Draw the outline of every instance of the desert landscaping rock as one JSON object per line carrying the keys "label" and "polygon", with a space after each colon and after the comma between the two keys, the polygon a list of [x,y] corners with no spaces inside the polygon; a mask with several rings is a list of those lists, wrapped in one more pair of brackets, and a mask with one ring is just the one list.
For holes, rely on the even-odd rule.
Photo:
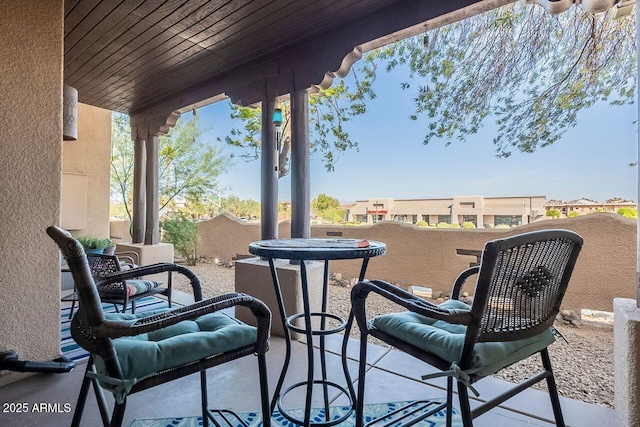
{"label": "desert landscaping rock", "polygon": [[[570,324],[573,319],[579,321],[578,315],[569,310],[562,310],[554,326],[567,340],[568,344],[560,338],[548,348],[560,395],[571,398],[612,408],[614,399],[613,392],[613,328],[609,326],[596,326],[584,323],[580,328]],[[190,267],[202,280],[204,298],[208,298],[224,293],[234,291],[234,269],[218,266],[212,263]],[[494,376],[512,382],[519,382],[542,367],[539,357],[534,356],[526,360],[519,362],[501,371]],[[347,319],[350,308],[350,287],[330,286],[329,293],[329,312]],[[368,315],[372,317],[383,314],[402,310],[404,309],[374,294],[369,294]],[[191,288],[188,282],[182,275],[174,274],[174,288],[191,294]],[[354,328],[351,333],[352,337],[359,338],[358,329]],[[546,383],[542,382],[535,387],[546,391]],[[388,347],[385,343],[370,339],[374,343]],[[439,298],[435,303],[443,302],[444,298]],[[567,326],[563,323],[569,318]],[[271,283],[259,285],[271,286]]]}

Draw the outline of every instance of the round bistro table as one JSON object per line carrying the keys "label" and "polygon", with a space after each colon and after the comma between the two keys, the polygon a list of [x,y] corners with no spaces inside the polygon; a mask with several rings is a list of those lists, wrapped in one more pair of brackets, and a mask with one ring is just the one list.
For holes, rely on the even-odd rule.
{"label": "round bistro table", "polygon": [[[359,279],[363,281],[369,259],[386,253],[386,245],[380,242],[361,239],[276,239],[254,242],[249,245],[249,252],[268,260],[284,331],[286,346],[286,354],[284,363],[271,405],[272,412],[277,405],[282,416],[291,422],[299,425],[325,427],[337,425],[348,419],[355,409],[356,395],[347,366],[346,348],[353,319],[352,312],[347,322],[338,316],[327,312],[329,268],[329,260],[363,259]],[[303,312],[287,316],[277,275],[274,259],[286,259],[299,263],[301,278]],[[290,363],[291,353],[291,330],[306,335],[308,363],[308,372],[306,380],[294,384],[280,393]],[[343,331],[346,330],[343,341],[341,354],[343,371],[348,390],[327,378],[325,346],[325,336]],[[306,268],[305,261],[324,261],[324,270],[321,312],[311,312]],[[283,408],[282,401],[286,394],[300,387],[306,387],[306,397],[303,420],[296,418]],[[329,387],[339,390],[349,398],[351,410],[339,417],[332,419],[329,406]],[[311,409],[314,385],[322,385],[324,408],[324,422],[311,422]],[[314,359],[313,336],[319,336],[321,379],[314,379]],[[313,329],[311,318],[320,319],[320,329]],[[337,327],[327,328],[326,319],[339,323]],[[304,327],[295,326],[293,321],[304,318]]]}

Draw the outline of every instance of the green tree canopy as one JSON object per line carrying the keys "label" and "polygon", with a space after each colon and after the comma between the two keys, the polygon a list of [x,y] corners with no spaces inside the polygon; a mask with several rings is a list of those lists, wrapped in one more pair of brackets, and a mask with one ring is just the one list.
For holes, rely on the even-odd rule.
{"label": "green tree canopy", "polygon": [[261,207],[260,202],[250,199],[241,199],[238,197],[233,195],[223,199],[222,203],[223,207],[223,211],[228,212],[239,218],[243,217],[250,218],[261,218]]}
{"label": "green tree canopy", "polygon": [[[206,131],[198,122],[197,116],[189,120],[180,119],[169,135],[160,137],[159,146],[159,183],[160,203],[159,210],[175,204],[176,200],[194,204],[204,197],[213,196],[217,187],[217,177],[226,171],[230,164],[230,156],[224,153],[218,144],[204,140],[203,136]],[[128,116],[114,112],[112,122],[111,192],[113,200],[124,205],[127,216],[131,220],[132,186],[133,181],[134,145],[130,138],[130,128]]]}
{"label": "green tree canopy", "polygon": [[550,217],[553,218],[559,218],[561,214],[559,209],[548,209],[545,215]]}
{"label": "green tree canopy", "polygon": [[322,211],[326,210],[330,208],[340,208],[340,203],[337,199],[327,195],[323,193],[318,195],[318,197],[312,200],[311,205],[313,209],[318,211]]}
{"label": "green tree canopy", "polygon": [[324,220],[336,223],[345,220],[345,215],[346,211],[341,206],[339,200],[323,193],[318,195],[318,197],[312,200],[311,205],[312,210],[318,215],[322,217]]}

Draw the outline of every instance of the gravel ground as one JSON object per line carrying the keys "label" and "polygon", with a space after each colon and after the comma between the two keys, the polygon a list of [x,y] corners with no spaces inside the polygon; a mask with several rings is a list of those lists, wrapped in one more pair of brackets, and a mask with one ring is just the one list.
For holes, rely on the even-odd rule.
{"label": "gravel ground", "polygon": [[[560,338],[549,349],[551,359],[560,395],[613,408],[613,328],[604,326],[586,326],[579,327],[561,325],[556,322],[556,327],[567,340],[568,344]],[[190,267],[201,279],[205,298],[234,290],[234,268],[223,267],[212,264],[200,263],[194,267]],[[527,374],[541,368],[540,358],[532,357],[499,372],[496,376],[509,381],[518,382],[526,378]],[[350,288],[332,285],[330,288],[329,311],[346,319],[350,307],[349,296]],[[397,306],[372,294],[370,298],[379,298],[369,305],[369,317],[400,310]],[[176,279],[174,285],[176,289],[191,293],[187,281],[175,274]],[[540,382],[535,388],[546,389],[546,384]],[[358,337],[357,327],[350,335]],[[387,346],[380,341],[376,343]]]}

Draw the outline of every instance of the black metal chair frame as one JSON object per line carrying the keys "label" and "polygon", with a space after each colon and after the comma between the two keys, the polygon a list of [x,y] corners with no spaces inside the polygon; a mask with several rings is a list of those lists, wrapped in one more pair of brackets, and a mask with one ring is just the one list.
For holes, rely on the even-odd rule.
{"label": "black metal chair frame", "polygon": [[260,386],[261,408],[265,426],[270,427],[270,412],[266,362],[266,355],[269,345],[271,314],[268,308],[259,300],[243,293],[228,293],[203,301],[200,281],[192,271],[176,264],[162,263],[124,271],[100,279],[98,285],[151,274],[174,271],[184,275],[190,280],[196,302],[191,305],[131,321],[109,321],[105,320],[96,286],[82,246],[63,229],[52,226],[47,228],[47,233],[58,245],[67,261],[78,289],[80,304],[71,324],[71,333],[75,341],[91,354],[87,366],[71,425],[79,427],[90,385],[93,385],[104,426],[121,426],[126,406],[126,395],[122,403],[116,401],[110,418],[102,389],[98,381],[87,373],[95,372],[94,355],[99,356],[104,362],[109,377],[122,379],[123,375],[113,342],[115,338],[143,334],[234,306],[247,306],[256,318],[257,338],[255,344],[219,354],[213,354],[195,362],[166,370],[145,378],[134,384],[127,395],[141,391],[196,372],[200,372],[203,421],[210,420],[217,426],[213,413],[223,414],[231,411],[210,411],[207,406],[206,369],[242,357],[253,354],[257,355]]}
{"label": "black metal chair frame", "polygon": [[[90,262],[90,268],[100,264],[105,264],[111,266],[108,271],[109,274],[126,269],[139,268],[139,253],[132,251],[118,252],[112,254],[87,254],[88,259],[93,259],[97,261]],[[123,307],[122,312],[126,312],[128,301],[132,301],[132,313],[135,313],[135,300],[158,293],[164,294],[167,298],[169,307],[172,306],[171,294],[172,282],[172,272],[168,271],[168,278],[167,287],[159,287],[148,292],[143,293],[129,297],[124,286],[122,286],[122,298],[113,298],[113,294],[107,295],[103,302],[112,302],[116,311],[119,312],[117,304],[122,304]],[[73,292],[60,298],[62,302],[71,302],[72,304],[68,315],[68,319],[72,318],[76,304],[78,301],[78,294],[75,282]],[[108,256],[103,263],[98,256]],[[114,257],[115,255],[116,259],[112,261],[110,257]],[[62,272],[69,272],[66,268]],[[93,269],[91,273],[95,275]]]}
{"label": "black metal chair frame", "polygon": [[[542,230],[491,241],[485,244],[480,265],[466,269],[455,279],[450,298],[459,299],[462,288],[469,277],[478,274],[472,306],[469,310],[450,310],[442,308],[416,296],[390,283],[378,280],[359,282],[352,290],[351,297],[354,314],[361,332],[360,358],[356,420],[356,427],[362,427],[366,363],[367,337],[371,335],[443,371],[450,369],[451,363],[417,347],[375,328],[367,318],[366,309],[366,300],[369,293],[373,292],[394,302],[408,310],[434,319],[467,326],[464,344],[458,365],[463,370],[470,365],[473,349],[476,343],[520,340],[538,335],[553,325],[583,242],[578,234],[565,230]],[[547,382],[555,420],[557,426],[565,426],[548,351],[545,347],[540,353],[544,369],[503,393],[472,409],[469,403],[468,386],[456,380],[462,418],[465,427],[472,426],[474,419],[543,379]],[[453,378],[447,377],[447,401],[432,410],[427,416],[443,409],[447,410],[447,426],[451,425]],[[517,298],[518,303],[510,308],[487,307],[497,298]],[[544,277],[533,277],[539,266],[550,269],[549,279]],[[471,373],[468,385],[480,380],[482,376]],[[513,307],[527,307],[526,313]]]}
{"label": "black metal chair frame", "polygon": [[[96,282],[99,295],[103,303],[113,303],[118,313],[117,303],[122,305],[122,313],[125,313],[129,302],[131,302],[132,313],[135,313],[135,302],[140,299],[159,294],[166,296],[170,309],[172,306],[172,271],[168,271],[168,275],[166,287],[160,286],[138,294],[132,295],[128,295],[128,290],[124,280],[117,282],[109,281],[102,284],[101,277],[109,277],[118,272],[122,271],[137,272],[141,268],[131,266],[126,270],[122,269],[123,264],[119,255],[92,254],[86,254],[92,276]],[[128,278],[138,278],[143,277],[140,275]]]}

